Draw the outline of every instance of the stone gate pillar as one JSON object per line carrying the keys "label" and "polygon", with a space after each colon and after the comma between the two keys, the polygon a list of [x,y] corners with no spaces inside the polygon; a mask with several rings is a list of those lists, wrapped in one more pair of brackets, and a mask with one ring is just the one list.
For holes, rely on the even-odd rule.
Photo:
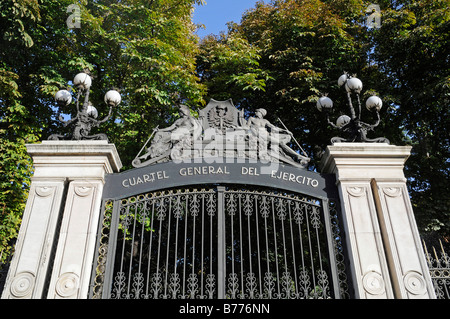
{"label": "stone gate pillar", "polygon": [[366,299],[373,298],[436,298],[420,240],[406,185],[406,179],[403,172],[404,164],[410,154],[411,146],[396,146],[383,143],[336,143],[327,148],[320,165],[323,173],[335,173],[341,201],[341,208],[345,230],[352,278],[356,298]]}
{"label": "stone gate pillar", "polygon": [[35,170],[16,245],[15,253],[9,270],[2,298],[87,298],[94,253],[97,229],[105,174],[119,171],[122,165],[115,146],[104,141],[44,141],[40,144],[28,144],[27,149],[33,160]]}

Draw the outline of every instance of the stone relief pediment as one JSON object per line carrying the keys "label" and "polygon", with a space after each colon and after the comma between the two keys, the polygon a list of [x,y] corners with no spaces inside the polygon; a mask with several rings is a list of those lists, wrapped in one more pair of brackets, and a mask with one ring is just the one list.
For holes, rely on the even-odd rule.
{"label": "stone relief pediment", "polygon": [[[280,162],[302,168],[307,166],[310,159],[293,137],[291,132],[286,127],[281,128],[274,125],[264,118],[267,113],[265,109],[259,109],[255,111],[255,115],[245,119],[243,110],[238,110],[233,104],[231,99],[224,101],[217,101],[212,98],[205,108],[198,112],[199,118],[192,116],[188,107],[184,105],[179,106],[181,117],[175,121],[172,125],[165,128],[155,128],[146,143],[133,161],[132,166],[139,167],[169,161],[187,161],[200,158],[221,157],[259,160],[267,162]],[[288,146],[292,140],[296,142],[304,154],[298,153]]]}

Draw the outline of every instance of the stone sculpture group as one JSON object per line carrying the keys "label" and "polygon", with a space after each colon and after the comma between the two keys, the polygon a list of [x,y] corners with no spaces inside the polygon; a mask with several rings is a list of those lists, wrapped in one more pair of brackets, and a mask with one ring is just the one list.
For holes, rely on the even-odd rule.
{"label": "stone sculpture group", "polygon": [[[264,109],[257,109],[253,117],[245,119],[243,110],[239,110],[235,107],[230,99],[225,101],[218,101],[211,99],[207,106],[199,112],[199,118],[192,116],[189,107],[180,104],[179,109],[181,117],[168,127],[155,129],[147,142],[133,161],[133,167],[140,167],[168,161],[184,161],[209,157],[248,159],[258,160],[264,162],[280,162],[302,168],[308,165],[310,158],[305,154],[299,154],[287,145],[294,139],[292,133],[285,128],[280,128],[274,125],[264,118],[268,112]],[[151,141],[150,146],[146,145]]]}

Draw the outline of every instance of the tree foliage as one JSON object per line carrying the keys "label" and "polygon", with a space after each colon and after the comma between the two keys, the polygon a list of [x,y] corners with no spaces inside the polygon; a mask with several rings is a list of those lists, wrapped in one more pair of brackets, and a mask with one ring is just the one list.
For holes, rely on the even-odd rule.
{"label": "tree foliage", "polygon": [[[413,146],[412,154],[406,164],[406,174],[415,211],[421,232],[436,231],[448,235],[450,230],[449,205],[449,138],[448,134],[449,62],[449,22],[448,1],[417,0],[413,1],[380,1],[381,27],[377,28],[367,24],[371,11],[366,12],[372,2],[357,0],[348,1],[332,0],[280,0],[267,3],[261,2],[244,14],[240,23],[230,24],[227,33],[215,38],[207,38],[200,44],[201,52],[197,67],[211,97],[232,98],[237,106],[251,110],[261,107],[267,109],[269,120],[278,125],[277,117],[281,118],[297,139],[313,158],[313,169],[317,165],[321,151],[329,144],[330,138],[338,133],[328,126],[325,120],[315,108],[315,102],[321,94],[328,93],[335,103],[333,119],[346,112],[345,96],[337,84],[338,77],[345,71],[356,74],[364,82],[363,101],[374,92],[383,99],[384,105],[381,112],[382,122],[375,134],[389,138],[392,144],[401,145],[409,144]],[[247,45],[241,48],[241,55],[253,60],[249,63],[238,59],[234,61],[226,60],[216,54],[225,48],[232,51],[237,49],[228,43],[237,38]],[[261,82],[253,82],[253,90],[247,90],[244,95],[233,93],[244,88],[232,79],[238,75],[248,73]],[[365,113],[362,118],[371,124],[375,121],[370,113]]]}
{"label": "tree foliage", "polygon": [[[212,97],[229,94],[237,105],[251,111],[261,107],[267,109],[269,118],[275,125],[281,125],[277,118],[282,120],[309,153],[314,153],[315,146],[324,147],[329,141],[331,132],[326,134],[326,124],[313,105],[321,94],[328,93],[336,103],[344,104],[343,95],[339,92],[336,81],[343,71],[359,70],[362,74],[368,70],[366,54],[367,36],[363,23],[364,17],[361,12],[365,5],[361,0],[350,3],[335,1],[331,4],[323,1],[309,0],[307,1],[273,1],[269,4],[261,2],[253,9],[245,13],[240,24],[230,24],[228,33],[216,40],[216,47],[209,37],[200,44],[201,52],[212,52],[211,57],[206,63],[200,58],[198,67],[208,89],[208,95]],[[223,63],[219,68],[212,62],[219,59],[216,53],[219,47],[225,46],[229,40],[237,38],[247,43],[248,50],[242,49],[240,54],[252,58],[252,63],[241,63],[238,69],[235,61],[228,69]],[[243,91],[233,80],[233,69],[237,69],[243,74],[251,74],[260,81],[249,82],[254,86],[242,95],[231,95],[235,90]],[[209,85],[218,81],[233,86],[224,92],[224,85]],[[258,53],[253,56],[250,50]],[[228,46],[229,50],[233,50],[233,46]]]}
{"label": "tree foliage", "polygon": [[450,231],[450,218],[449,214],[450,200],[449,192],[450,168],[450,139],[448,131],[450,124],[449,116],[450,94],[449,42],[450,36],[450,14],[448,10],[448,1],[419,0],[421,1],[397,1],[393,3],[386,2],[382,9],[382,26],[371,35],[371,43],[375,49],[371,57],[377,64],[377,68],[383,76],[383,83],[379,87],[380,93],[388,98],[393,107],[388,126],[400,127],[405,133],[413,147],[411,156],[407,163],[406,170],[415,213],[422,231],[440,231],[448,235]]}
{"label": "tree foliage", "polygon": [[[78,72],[88,69],[93,77],[90,99],[98,110],[100,118],[107,115],[107,107],[103,101],[104,93],[113,87],[121,92],[123,103],[115,109],[112,118],[101,129],[118,148],[123,162],[128,165],[144,143],[153,127],[172,120],[174,103],[183,103],[196,106],[203,103],[203,85],[199,83],[195,70],[195,57],[198,47],[191,16],[194,4],[200,4],[202,0],[175,0],[77,1],[75,10],[70,9],[74,2],[70,0],[41,1],[5,0],[0,3],[0,183],[0,251],[8,248],[8,242],[16,236],[24,207],[32,169],[32,162],[26,152],[25,144],[45,139],[53,133],[60,133],[65,130],[56,119],[59,111],[68,116],[74,115],[74,105],[58,110],[54,102],[54,95],[60,88],[65,88]],[[79,27],[71,20],[80,12]]]}
{"label": "tree foliage", "polygon": [[211,35],[203,39],[200,53],[197,57],[198,62],[197,71],[201,80],[205,85],[208,91],[208,97],[213,97],[218,100],[228,99],[232,96],[236,101],[245,100],[246,96],[254,92],[265,91],[266,81],[270,78],[266,71],[262,70],[259,66],[260,55],[261,49],[252,45],[244,38],[237,33],[233,33],[226,36],[224,35],[217,36]]}
{"label": "tree foliage", "polygon": [[[93,76],[90,99],[103,117],[108,112],[102,96],[112,87],[120,91],[123,101],[113,112],[112,118],[100,128],[118,148],[126,169],[156,125],[167,126],[178,116],[174,104],[183,103],[195,109],[211,98],[221,100],[232,98],[236,106],[251,112],[258,108],[268,109],[268,120],[279,127],[278,116],[313,159],[312,169],[316,169],[321,151],[328,145],[331,137],[337,135],[314,106],[318,97],[326,92],[335,103],[333,119],[345,112],[346,98],[337,84],[337,78],[345,71],[356,74],[364,83],[364,99],[375,92],[383,99],[382,124],[374,134],[387,137],[396,145],[410,144],[414,147],[406,169],[414,209],[421,232],[434,231],[449,235],[450,231],[449,204],[449,113],[449,21],[448,0],[380,0],[381,16],[380,29],[367,25],[369,0],[276,0],[261,2],[245,13],[239,23],[229,23],[227,32],[207,37],[198,42],[191,16],[194,4],[202,4],[203,0],[99,0],[95,1],[81,0],[75,3],[80,10],[80,28],[69,28],[68,19],[74,12],[67,9],[74,1],[2,0],[0,7],[0,252],[16,236],[33,168],[24,144],[46,139],[51,133],[61,133],[64,129],[56,119],[58,110],[71,117],[74,111],[73,105],[57,110],[53,97],[57,90],[66,87],[75,74],[88,68]],[[364,113],[364,120],[372,122],[371,113]]]}
{"label": "tree foliage", "polygon": [[30,175],[32,171],[32,163],[26,152],[25,143],[36,142],[39,137],[34,128],[27,125],[30,114],[30,110],[26,107],[24,95],[27,94],[19,87],[23,82],[17,70],[19,64],[26,64],[27,59],[22,56],[21,52],[29,49],[34,43],[30,31],[30,26],[40,19],[40,15],[37,1],[2,1],[0,5],[0,29],[3,36],[0,41],[0,170],[0,252],[4,252],[1,258],[5,259],[11,251],[10,243],[17,235],[26,201]]}

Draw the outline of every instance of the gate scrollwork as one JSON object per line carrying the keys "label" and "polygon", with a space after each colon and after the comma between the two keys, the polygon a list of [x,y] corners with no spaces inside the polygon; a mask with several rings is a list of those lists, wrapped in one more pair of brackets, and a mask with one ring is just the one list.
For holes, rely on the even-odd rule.
{"label": "gate scrollwork", "polygon": [[[93,280],[92,298],[142,299],[265,298],[269,299],[282,298],[347,298],[348,294],[342,245],[336,205],[312,197],[269,188],[258,188],[220,187],[212,186],[199,188],[191,187],[163,190],[112,201],[105,201],[97,254],[96,274]],[[334,247],[327,247],[330,237]],[[220,233],[217,227],[224,227]],[[225,275],[218,276],[219,271]]]}

